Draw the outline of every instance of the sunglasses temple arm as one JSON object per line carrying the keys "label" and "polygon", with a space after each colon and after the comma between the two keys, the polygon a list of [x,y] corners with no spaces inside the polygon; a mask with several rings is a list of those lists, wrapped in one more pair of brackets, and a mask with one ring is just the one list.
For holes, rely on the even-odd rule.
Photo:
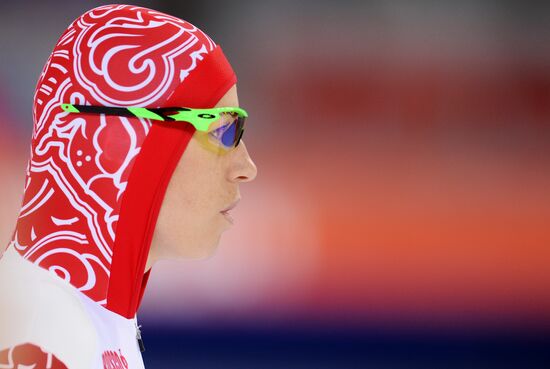
{"label": "sunglasses temple arm", "polygon": [[174,110],[174,108],[154,108],[112,107],[81,105],[73,105],[69,108],[65,108],[66,112],[74,106],[74,112],[96,114],[103,114],[130,117],[136,117],[168,121],[174,121],[175,119],[165,114],[165,112]]}
{"label": "sunglasses temple arm", "polygon": [[84,105],[74,105],[75,108],[81,113],[104,114],[123,116],[132,117],[136,117],[133,113],[126,108],[120,107],[103,107]]}

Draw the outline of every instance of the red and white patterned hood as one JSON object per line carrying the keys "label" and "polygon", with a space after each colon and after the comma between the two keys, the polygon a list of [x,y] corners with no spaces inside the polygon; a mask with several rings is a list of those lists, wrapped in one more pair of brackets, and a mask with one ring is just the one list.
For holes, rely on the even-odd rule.
{"label": "red and white patterned hood", "polygon": [[146,119],[66,113],[60,108],[62,103],[114,106],[162,107],[166,106],[213,107],[236,81],[235,75],[220,48],[203,32],[188,22],[151,9],[126,5],[107,5],[90,10],[74,21],[61,36],[43,70],[36,87],[33,112],[34,124],[22,206],[10,246],[26,259],[62,278],[100,305],[124,317],[131,318],[137,311],[149,274],[143,273],[158,215],[168,183],[177,164],[195,130],[191,124],[180,122],[154,122]]}

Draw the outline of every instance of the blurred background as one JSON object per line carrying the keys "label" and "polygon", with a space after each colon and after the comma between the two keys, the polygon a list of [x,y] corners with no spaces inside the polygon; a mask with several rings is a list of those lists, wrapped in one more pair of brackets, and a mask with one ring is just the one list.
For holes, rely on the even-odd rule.
{"label": "blurred background", "polygon": [[[222,238],[217,254],[209,260],[163,261],[154,266],[139,317],[146,349],[144,358],[147,368],[550,368],[550,202],[550,2],[464,1],[265,1],[235,0],[230,2],[161,0],[129,2],[172,14],[195,24],[220,44],[237,73],[240,104],[250,112],[245,141],[259,172],[256,181],[241,185],[242,202],[235,212],[236,223]],[[0,1],[0,244],[7,245],[21,204],[32,129],[32,97],[40,71],[63,30],[86,9],[113,2],[75,0],[37,1]]]}

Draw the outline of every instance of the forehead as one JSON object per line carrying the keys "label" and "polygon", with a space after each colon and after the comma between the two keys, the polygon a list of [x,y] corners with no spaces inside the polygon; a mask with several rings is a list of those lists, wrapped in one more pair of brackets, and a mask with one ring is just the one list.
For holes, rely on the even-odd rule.
{"label": "forehead", "polygon": [[239,107],[239,103],[237,89],[236,83],[225,93],[215,106],[216,107]]}

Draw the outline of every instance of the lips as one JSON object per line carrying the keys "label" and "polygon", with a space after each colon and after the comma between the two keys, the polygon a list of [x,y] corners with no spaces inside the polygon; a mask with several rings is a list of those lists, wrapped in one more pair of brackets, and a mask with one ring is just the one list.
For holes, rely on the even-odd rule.
{"label": "lips", "polygon": [[227,213],[236,207],[240,201],[240,198],[239,198],[228,206],[228,207],[221,211],[221,213]]}

